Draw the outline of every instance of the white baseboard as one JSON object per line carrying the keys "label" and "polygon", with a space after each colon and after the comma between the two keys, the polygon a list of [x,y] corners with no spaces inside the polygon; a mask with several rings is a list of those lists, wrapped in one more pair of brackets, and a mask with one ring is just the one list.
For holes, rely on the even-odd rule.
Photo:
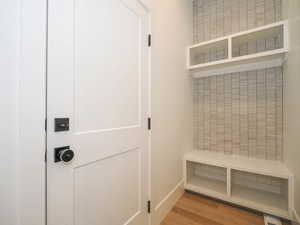
{"label": "white baseboard", "polygon": [[160,224],[173,207],[184,192],[184,181],[182,180],[177,184],[171,192],[167,194],[165,198],[157,204],[152,214],[151,219],[151,225],[160,225]]}
{"label": "white baseboard", "polygon": [[300,218],[296,210],[294,209],[293,208],[294,219],[296,223],[293,223],[293,225],[299,225],[300,223]]}

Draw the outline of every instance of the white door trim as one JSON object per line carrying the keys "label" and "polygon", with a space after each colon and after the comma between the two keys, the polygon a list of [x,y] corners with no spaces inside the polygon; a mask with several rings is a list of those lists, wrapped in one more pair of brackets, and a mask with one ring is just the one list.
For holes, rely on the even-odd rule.
{"label": "white door trim", "polygon": [[17,205],[18,225],[28,224],[35,225],[45,225],[46,214],[45,199],[46,188],[45,184],[46,180],[45,171],[45,125],[46,85],[46,48],[47,0],[42,0],[38,1],[32,0],[19,0],[19,13],[20,27],[19,34],[20,47],[19,58],[18,101],[18,133],[17,173]]}

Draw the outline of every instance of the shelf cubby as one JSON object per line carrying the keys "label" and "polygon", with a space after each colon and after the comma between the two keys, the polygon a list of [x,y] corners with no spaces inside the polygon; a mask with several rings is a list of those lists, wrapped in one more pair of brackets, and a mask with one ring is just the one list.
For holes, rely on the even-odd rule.
{"label": "shelf cubby", "polygon": [[280,24],[276,26],[271,26],[271,27],[260,30],[247,33],[232,37],[232,57],[234,58],[243,56],[248,55],[260,53],[284,48],[284,24]]}
{"label": "shelf cubby", "polygon": [[213,193],[219,195],[226,195],[227,191],[227,173],[226,168],[218,167],[204,164],[195,162],[188,161],[187,164],[187,186],[190,186],[190,188],[196,190],[194,189],[200,190],[205,193]]}
{"label": "shelf cubby", "polygon": [[206,64],[212,62],[220,61],[221,60],[228,59],[228,39],[220,39],[222,40],[215,41],[211,43],[204,43],[199,45],[195,47],[190,50],[190,62],[192,66],[200,64]]}
{"label": "shelf cubby", "polygon": [[289,209],[289,199],[288,192],[289,188],[288,179],[267,176],[259,174],[255,174],[237,170],[231,170],[231,191],[232,199],[236,202],[243,204],[243,202],[255,209],[265,208],[269,209],[269,213],[278,213],[282,215],[286,214]]}

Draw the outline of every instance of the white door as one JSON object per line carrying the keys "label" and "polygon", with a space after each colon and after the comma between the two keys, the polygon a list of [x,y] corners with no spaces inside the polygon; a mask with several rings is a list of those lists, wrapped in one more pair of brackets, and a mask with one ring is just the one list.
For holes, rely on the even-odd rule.
{"label": "white door", "polygon": [[[147,204],[149,190],[148,175],[148,138],[147,119],[148,115],[149,51],[147,40],[149,25],[147,9],[137,0],[49,0],[48,13],[48,53],[47,140],[47,221],[49,225],[148,225]],[[67,163],[72,157],[72,150],[74,154],[74,159]],[[65,118],[69,118],[69,130],[67,123]],[[66,131],[55,132],[55,128]]]}

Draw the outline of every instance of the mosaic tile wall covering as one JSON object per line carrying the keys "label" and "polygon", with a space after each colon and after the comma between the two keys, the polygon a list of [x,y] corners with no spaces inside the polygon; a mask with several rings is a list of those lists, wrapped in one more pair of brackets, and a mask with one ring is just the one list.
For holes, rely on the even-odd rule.
{"label": "mosaic tile wall covering", "polygon": [[283,138],[283,78],[282,67],[276,68],[215,76],[194,80],[194,124],[195,140],[194,144],[196,149],[209,151],[220,152],[227,154],[233,154],[265,159],[276,160],[282,160]]}

